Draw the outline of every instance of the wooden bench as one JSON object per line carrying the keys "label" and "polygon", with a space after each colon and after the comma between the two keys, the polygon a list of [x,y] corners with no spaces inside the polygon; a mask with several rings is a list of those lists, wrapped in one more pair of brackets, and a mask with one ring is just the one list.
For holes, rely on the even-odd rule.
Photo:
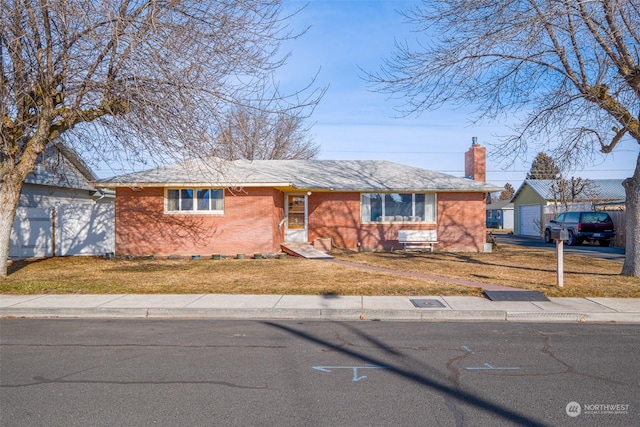
{"label": "wooden bench", "polygon": [[437,238],[437,230],[398,230],[398,240],[403,246],[403,250],[414,250],[418,249],[422,250],[428,247],[431,253],[433,250],[434,244],[438,243]]}

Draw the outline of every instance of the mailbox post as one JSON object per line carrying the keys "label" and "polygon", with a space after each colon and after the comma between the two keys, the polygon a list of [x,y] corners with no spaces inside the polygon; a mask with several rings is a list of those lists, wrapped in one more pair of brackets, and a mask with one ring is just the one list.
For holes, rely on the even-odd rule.
{"label": "mailbox post", "polygon": [[563,248],[564,240],[568,240],[569,238],[568,230],[564,228],[560,229],[551,230],[551,238],[555,240],[556,244],[557,260],[557,285],[562,288],[564,279],[563,258]]}

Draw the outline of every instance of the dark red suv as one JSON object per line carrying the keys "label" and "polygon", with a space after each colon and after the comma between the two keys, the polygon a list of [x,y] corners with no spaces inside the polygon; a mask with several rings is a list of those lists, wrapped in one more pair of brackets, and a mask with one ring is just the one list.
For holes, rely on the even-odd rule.
{"label": "dark red suv", "polygon": [[564,228],[568,230],[568,240],[565,242],[569,245],[579,245],[586,241],[598,241],[601,246],[609,246],[612,240],[615,236],[615,226],[609,215],[605,212],[566,212],[560,214],[557,219],[549,222],[546,227],[544,233],[544,238],[547,243],[553,243],[554,241],[551,237],[551,229],[556,230]]}

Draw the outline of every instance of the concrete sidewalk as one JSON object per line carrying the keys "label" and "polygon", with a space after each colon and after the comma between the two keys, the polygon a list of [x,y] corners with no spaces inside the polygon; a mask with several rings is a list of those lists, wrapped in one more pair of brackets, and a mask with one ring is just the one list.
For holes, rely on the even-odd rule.
{"label": "concrete sidewalk", "polygon": [[[640,298],[552,298],[548,301],[493,301],[480,297],[448,296],[350,296],[260,295],[190,294],[153,295],[129,294],[125,295],[0,295],[0,318],[156,318],[260,319],[350,320],[451,321],[617,322],[626,323],[640,323]],[[428,300],[417,308],[413,300]]]}

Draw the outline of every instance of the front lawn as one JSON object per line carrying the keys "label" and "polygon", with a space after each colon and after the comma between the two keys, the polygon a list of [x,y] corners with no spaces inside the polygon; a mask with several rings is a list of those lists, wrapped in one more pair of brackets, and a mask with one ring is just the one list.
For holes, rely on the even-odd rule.
{"label": "front lawn", "polygon": [[[482,290],[448,283],[444,280],[432,280],[371,271],[322,261],[296,258],[280,259],[228,259],[216,260],[118,259],[110,260],[94,257],[70,257],[16,262],[10,267],[8,277],[0,281],[0,292],[7,294],[53,294],[76,293],[86,294],[163,293],[294,294],[369,295],[479,295]],[[548,296],[583,297],[640,297],[640,279],[620,276],[622,263],[581,256],[565,254],[565,287],[561,289],[556,286],[556,259],[553,251],[501,244],[491,253],[411,253],[396,252],[362,253],[336,250],[332,253],[337,259],[398,270],[541,291]]]}

